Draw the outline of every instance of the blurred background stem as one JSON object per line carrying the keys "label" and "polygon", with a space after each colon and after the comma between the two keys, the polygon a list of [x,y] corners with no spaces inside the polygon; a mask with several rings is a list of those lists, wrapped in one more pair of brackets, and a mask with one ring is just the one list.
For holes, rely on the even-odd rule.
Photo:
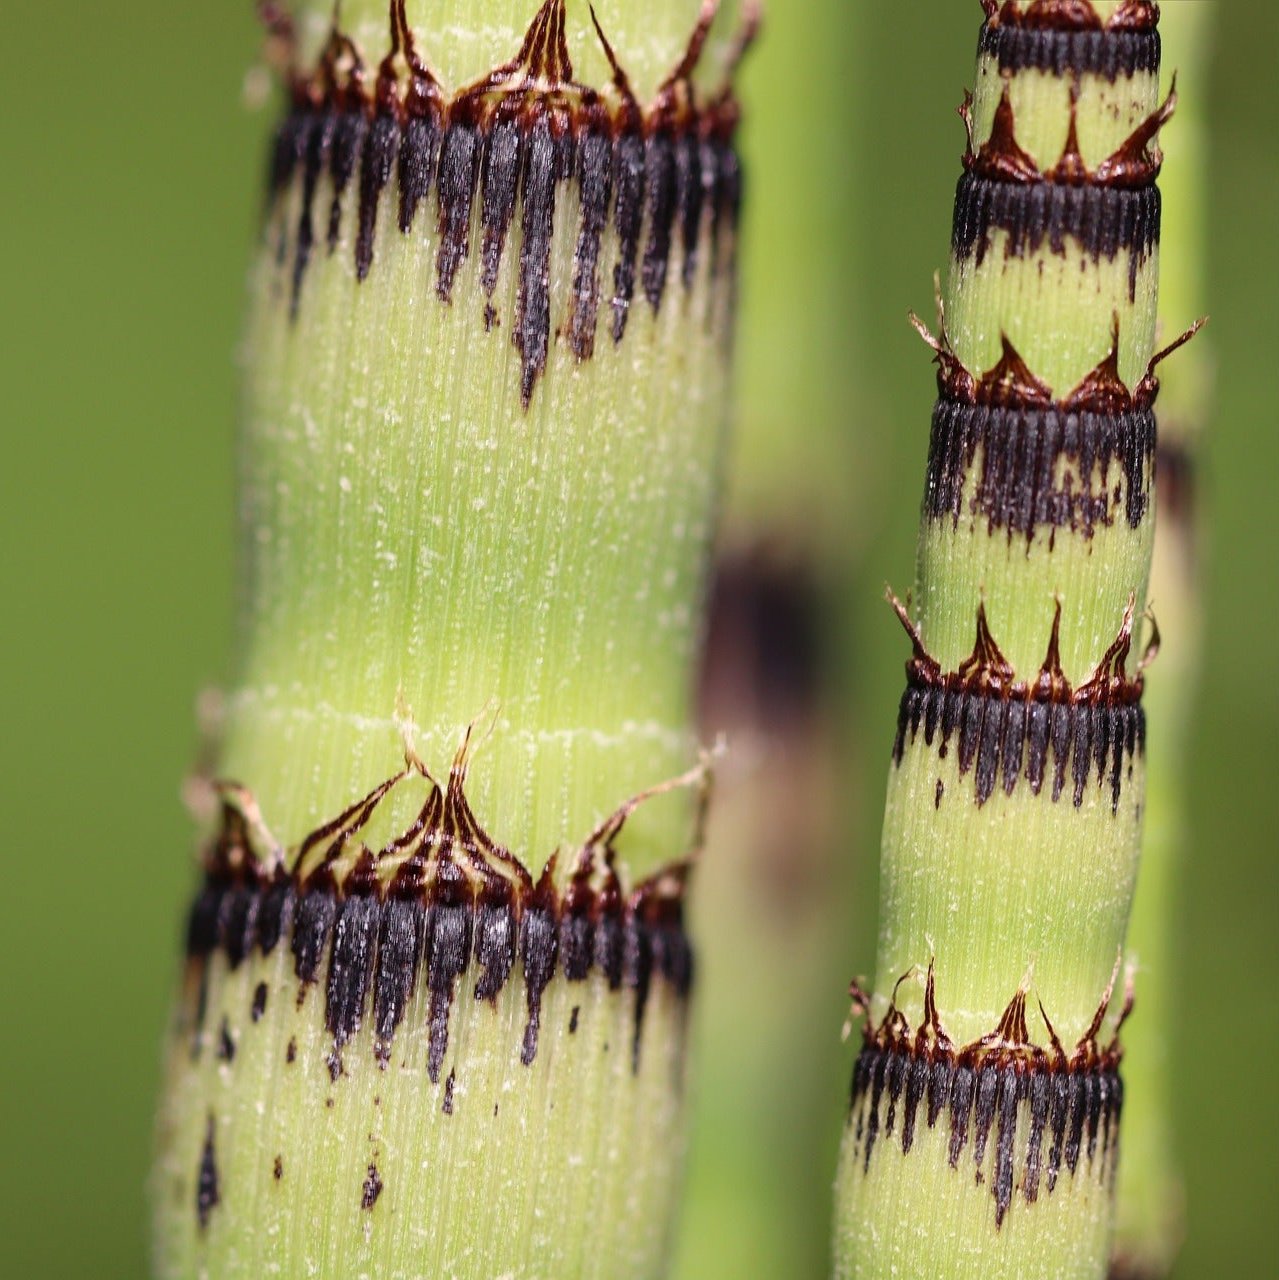
{"label": "blurred background stem", "polygon": [[[1158,1277],[1168,1273],[1184,1234],[1184,1198],[1173,1124],[1175,1087],[1174,1029],[1182,1016],[1186,960],[1178,926],[1182,860],[1188,853],[1189,748],[1198,707],[1199,666],[1205,626],[1199,580],[1204,550],[1199,500],[1201,442],[1212,415],[1213,333],[1209,328],[1164,367],[1158,403],[1157,515],[1150,597],[1164,640],[1145,701],[1152,732],[1147,753],[1147,806],[1141,865],[1126,948],[1140,975],[1140,1012],[1126,1032],[1124,1071],[1127,1086],[1122,1157],[1119,1173],[1114,1272],[1119,1277]],[[1174,126],[1164,133],[1165,162],[1162,179],[1164,243],[1176,248],[1161,260],[1161,314],[1168,337],[1205,312],[1209,142],[1208,72],[1218,8],[1215,4],[1175,2],[1162,6],[1161,29],[1166,85],[1175,71],[1181,103]]]}
{"label": "blurred background stem", "polygon": [[705,740],[725,733],[728,749],[717,772],[715,812],[694,909],[703,999],[695,1011],[697,1057],[689,1177],[683,1204],[675,1274],[685,1280],[748,1275],[759,1279],[822,1275],[827,1259],[828,1188],[835,1150],[827,1119],[844,1089],[837,1042],[829,1027],[840,1015],[842,992],[828,980],[832,954],[839,954],[851,868],[836,832],[856,808],[856,798],[836,791],[836,760],[852,745],[839,716],[834,638],[840,590],[870,531],[855,457],[861,436],[857,277],[854,255],[862,134],[849,107],[849,66],[858,55],[843,0],[810,0],[799,12],[769,6],[764,34],[743,71],[742,92],[751,107],[742,128],[748,197],[742,240],[743,291],[735,370],[735,414],[724,521],[715,562],[699,713]]}

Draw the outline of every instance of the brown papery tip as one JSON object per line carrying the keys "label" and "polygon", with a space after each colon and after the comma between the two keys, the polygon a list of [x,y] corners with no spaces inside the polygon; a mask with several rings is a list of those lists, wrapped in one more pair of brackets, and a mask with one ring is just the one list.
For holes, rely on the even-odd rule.
{"label": "brown papery tip", "polygon": [[[1090,788],[1108,784],[1112,811],[1117,813],[1125,782],[1131,777],[1134,759],[1145,750],[1145,716],[1140,704],[1145,668],[1158,648],[1157,628],[1133,675],[1126,672],[1135,617],[1135,597],[1130,597],[1117,635],[1087,679],[1074,686],[1061,667],[1059,639],[1062,602],[1057,601],[1045,655],[1038,673],[1031,679],[1017,677],[994,639],[982,604],[978,605],[973,653],[952,672],[946,672],[924,646],[919,631],[898,601],[893,604],[912,641],[913,654],[906,664],[907,685],[900,702],[892,756],[900,766],[907,746],[922,734],[924,745],[946,759],[955,740],[959,776],[974,775],[974,799],[980,808],[1001,788],[1009,796],[1024,782],[1038,796],[1047,781],[1053,803],[1069,791],[1076,807],[1081,807]],[[940,808],[945,790],[938,789],[936,807]]]}
{"label": "brown papery tip", "polygon": [[[691,863],[697,852],[709,783],[709,763],[629,799],[587,836],[560,877],[554,853],[536,880],[525,864],[483,830],[465,798],[468,736],[441,788],[416,759],[285,852],[271,841],[246,789],[224,785],[221,824],[206,853],[204,882],[190,914],[187,947],[194,1053],[203,1043],[209,959],[219,953],[233,971],[251,955],[269,956],[282,941],[291,947],[300,1000],[312,984],[324,983],[326,1027],[331,1035],[330,1072],[341,1074],[343,1049],[370,1015],[374,1024],[374,1053],[383,1068],[420,976],[429,992],[429,1073],[435,1083],[447,1051],[451,1011],[464,977],[475,974],[473,998],[494,1002],[514,973],[521,972],[528,1015],[519,1055],[528,1066],[537,1055],[543,991],[558,971],[571,983],[596,975],[635,999],[633,1062],[638,1066],[644,1015],[652,982],[660,977],[682,998],[692,983],[692,954],[683,924],[683,904]],[[653,797],[676,788],[695,788],[703,800],[692,852],[629,886],[616,867],[615,843],[631,813]],[[375,814],[393,792],[410,784],[425,788],[422,804],[406,829],[375,850],[363,838]],[[254,994],[254,1008],[265,1008],[266,992]]]}
{"label": "brown papery tip", "polygon": [[[621,341],[637,289],[655,312],[662,303],[673,261],[687,290],[705,260],[715,283],[732,278],[741,175],[733,137],[740,112],[732,90],[733,74],[754,33],[759,13],[751,6],[725,60],[724,85],[712,94],[698,93],[693,81],[718,4],[704,3],[686,47],[649,104],[637,103],[624,68],[594,14],[595,29],[613,73],[608,84],[596,88],[576,80],[566,32],[564,0],[546,0],[536,12],[517,53],[469,85],[447,90],[430,67],[405,16],[403,0],[389,5],[389,46],[372,77],[362,51],[335,24],[315,69],[299,71],[293,44],[280,58],[293,106],[275,137],[270,176],[270,209],[278,216],[278,260],[290,259],[290,313],[297,316],[307,270],[321,239],[332,253],[341,233],[344,192],[358,186],[355,274],[362,282],[372,269],[382,193],[398,185],[398,229],[408,235],[430,203],[435,205],[435,293],[451,303],[458,271],[471,254],[472,211],[479,202],[482,309],[488,331],[506,323],[520,358],[520,400],[527,409],[555,341],[563,340],[579,362],[593,356],[600,313],[610,312],[612,340]],[[556,202],[571,196],[581,205],[567,323],[554,327],[550,268]],[[518,287],[513,316],[502,317],[493,302],[513,223],[518,237]],[[301,210],[294,227],[283,222],[284,192],[300,181]],[[616,263],[603,263],[603,234],[611,226],[619,243]],[[332,189],[326,219],[316,207],[320,179],[327,176]]]}
{"label": "brown papery tip", "polygon": [[952,672],[944,672],[939,661],[927,651],[919,630],[902,602],[889,591],[888,599],[912,643],[913,653],[905,668],[910,685],[928,685],[956,692],[993,694],[1003,698],[1082,705],[1118,705],[1138,702],[1143,688],[1142,672],[1154,655],[1149,646],[1134,675],[1128,677],[1124,667],[1130,653],[1135,615],[1135,595],[1130,595],[1117,633],[1088,679],[1073,687],[1061,668],[1059,642],[1062,602],[1055,600],[1054,614],[1044,659],[1033,680],[1018,678],[992,635],[983,601],[977,604],[973,652]]}
{"label": "brown papery tip", "polygon": [[980,0],[988,24],[1054,31],[1145,31],[1155,29],[1159,19],[1159,6],[1151,0],[1124,0],[1104,22],[1089,0],[1031,0],[1027,3],[1017,0]]}
{"label": "brown papery tip", "polygon": [[1062,397],[1032,372],[1008,335],[1001,332],[1001,358],[989,369],[977,376],[970,372],[954,352],[944,329],[935,337],[912,312],[910,322],[934,353],[939,396],[954,403],[1020,409],[1058,408],[1064,412],[1087,412],[1110,417],[1145,410],[1152,406],[1159,390],[1154,371],[1156,366],[1192,337],[1207,320],[1196,321],[1185,333],[1151,358],[1141,379],[1130,389],[1121,379],[1118,367],[1119,345],[1119,316],[1113,314],[1110,343],[1099,363]]}
{"label": "brown papery tip", "polygon": [[1159,130],[1172,118],[1177,102],[1174,82],[1164,103],[1139,124],[1115,151],[1090,169],[1079,152],[1076,117],[1077,105],[1075,92],[1071,94],[1069,128],[1058,163],[1045,169],[1018,144],[1009,84],[1006,79],[994,115],[990,137],[975,150],[971,118],[971,95],[966,95],[960,110],[968,135],[963,161],[965,170],[977,177],[1017,185],[1041,183],[1119,189],[1138,189],[1151,185],[1159,174],[1163,156],[1155,143]]}
{"label": "brown papery tip", "polygon": [[1019,1189],[1027,1206],[1053,1191],[1064,1177],[1074,1178],[1083,1160],[1100,1181],[1114,1183],[1121,1096],[1119,1030],[1131,1007],[1131,985],[1108,1042],[1098,1039],[1112,999],[1114,977],[1104,992],[1090,1026],[1068,1053],[1038,1001],[1045,1043],[1031,1040],[1027,1016],[1029,979],[1023,979],[992,1031],[967,1044],[958,1046],[946,1032],[938,1009],[934,961],[929,964],[925,979],[924,1015],[914,1029],[895,1003],[901,983],[919,976],[916,969],[898,979],[883,1020],[866,1024],[850,1090],[853,1155],[867,1172],[875,1152],[884,1153],[898,1131],[902,1156],[911,1154],[922,1120],[930,1131],[945,1119],[949,1132],[947,1152],[950,1167],[957,1171],[969,1141],[977,1180],[988,1184],[996,1203],[996,1228],[1001,1227]]}

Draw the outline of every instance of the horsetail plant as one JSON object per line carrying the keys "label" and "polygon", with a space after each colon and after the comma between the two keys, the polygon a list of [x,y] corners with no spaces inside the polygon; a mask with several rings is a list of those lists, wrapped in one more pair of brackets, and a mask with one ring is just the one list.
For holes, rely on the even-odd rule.
{"label": "horsetail plant", "polygon": [[[1159,677],[1149,689],[1146,708],[1153,726],[1146,766],[1147,807],[1139,878],[1125,952],[1139,972],[1142,1007],[1126,1033],[1124,1072],[1127,1085],[1123,1157],[1119,1170],[1113,1280],[1152,1280],[1167,1273],[1182,1239],[1182,1191],[1171,1129],[1173,1089],[1170,1073],[1179,976],[1175,926],[1176,892],[1186,824],[1185,764],[1199,661],[1198,537],[1195,520],[1198,441],[1211,415],[1212,376],[1210,350],[1200,339],[1167,368],[1158,403],[1157,481],[1158,511],[1150,591],[1166,637],[1159,657]],[[1165,3],[1160,23],[1165,65],[1176,67],[1185,104],[1169,137],[1163,192],[1163,226],[1177,252],[1165,259],[1160,273],[1163,313],[1179,318],[1202,311],[1205,203],[1202,178],[1207,149],[1203,83],[1216,6],[1202,3]]]}
{"label": "horsetail plant", "polygon": [[707,785],[688,706],[725,417],[740,181],[731,76],[752,29],[720,33],[714,0],[572,3],[561,0],[349,0],[334,14],[316,0],[292,14],[263,5],[289,101],[272,149],[265,231],[252,280],[241,471],[241,604],[235,675],[218,723],[202,884],[194,901],[162,1105],[155,1191],[156,1271],[160,1276],[655,1277],[663,1272],[682,1162],[685,1021],[692,966],[682,905]]}
{"label": "horsetail plant", "polygon": [[1159,102],[1158,8],[1145,0],[984,0],[975,91],[961,108],[969,139],[955,198],[949,273],[932,346],[939,366],[913,599],[893,604],[912,643],[890,774],[883,836],[879,944],[873,985],[853,1001],[867,1017],[853,1078],[837,1188],[836,1273],[842,1277],[1103,1277],[1109,1264],[1121,1100],[1120,1030],[1133,996],[1120,964],[1141,845],[1146,724],[1141,702],[1144,660],[1139,649],[1152,547],[1156,380],[1154,346],[1160,216],[1158,131],[1173,112],[1174,94]]}

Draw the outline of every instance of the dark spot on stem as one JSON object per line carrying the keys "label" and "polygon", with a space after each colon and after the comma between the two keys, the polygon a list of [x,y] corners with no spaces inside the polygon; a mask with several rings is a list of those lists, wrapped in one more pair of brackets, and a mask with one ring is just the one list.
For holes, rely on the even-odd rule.
{"label": "dark spot on stem", "polygon": [[300,995],[317,977],[321,961],[327,950],[331,931],[336,916],[337,904],[333,895],[323,887],[301,893],[297,903],[292,940],[292,951],[295,962],[295,972],[302,985]]}
{"label": "dark spot on stem", "polygon": [[427,985],[430,996],[429,1026],[428,1074],[433,1084],[438,1082],[448,1044],[450,1014],[457,979],[467,964],[471,942],[471,916],[467,907],[458,902],[445,901],[434,906],[430,911],[427,922]]}
{"label": "dark spot on stem", "polygon": [[464,120],[447,125],[441,146],[437,187],[439,202],[438,231],[440,242],[436,263],[438,297],[443,301],[450,301],[456,272],[469,251],[469,230],[472,202],[476,184],[481,141],[477,129]]}
{"label": "dark spot on stem", "polygon": [[439,122],[433,117],[411,119],[405,127],[398,149],[398,172],[399,194],[398,225],[401,232],[407,234],[412,228],[417,208],[428,197],[434,172],[440,136]]}
{"label": "dark spot on stem", "polygon": [[361,1209],[366,1210],[372,1210],[378,1199],[383,1189],[383,1183],[375,1162],[370,1162],[365,1179],[362,1186],[361,1201]]}
{"label": "dark spot on stem", "polygon": [[291,932],[293,925],[293,908],[295,900],[287,881],[277,878],[271,883],[262,897],[258,920],[257,944],[264,956],[270,955],[283,934]]}
{"label": "dark spot on stem", "polygon": [[[339,115],[330,154],[330,173],[333,189],[327,233],[327,247],[330,253],[334,252],[338,242],[344,194],[359,164],[368,130],[368,123],[363,111],[346,111]],[[357,263],[359,255],[359,247],[357,242]]]}
{"label": "dark spot on stem", "polygon": [[481,901],[477,906],[474,935],[474,958],[484,971],[476,982],[474,994],[477,1000],[494,1002],[509,978],[516,956],[518,925],[511,907],[509,893],[498,900]]}
{"label": "dark spot on stem", "polygon": [[607,132],[589,126],[579,140],[577,166],[581,219],[574,258],[573,305],[569,329],[569,346],[578,360],[590,359],[594,352],[599,296],[599,250],[611,203],[614,164],[613,143]]}
{"label": "dark spot on stem", "polygon": [[616,232],[619,244],[618,259],[614,269],[614,279],[612,336],[615,343],[619,343],[624,335],[634,290],[635,269],[643,209],[643,196],[645,177],[644,144],[639,137],[625,136],[616,143],[615,166],[617,189],[615,215]]}
{"label": "dark spot on stem", "polygon": [[426,913],[417,902],[392,898],[382,904],[374,989],[375,1050],[379,1062],[384,1068],[389,1060],[391,1042],[413,993],[424,952],[426,921]]}
{"label": "dark spot on stem", "polygon": [[328,159],[337,122],[337,112],[332,109],[325,109],[316,114],[308,121],[304,143],[301,210],[297,227],[291,285],[290,314],[296,318],[299,306],[302,282],[309,262],[315,238],[314,223],[314,202],[320,176]]}
{"label": "dark spot on stem", "polygon": [[360,181],[360,198],[355,256],[357,279],[364,280],[372,264],[378,209],[382,192],[394,175],[400,144],[400,129],[393,115],[381,112],[374,120],[363,156]]}
{"label": "dark spot on stem", "polygon": [[219,1177],[215,1151],[215,1120],[211,1112],[207,1120],[206,1131],[198,1165],[196,1181],[196,1212],[199,1226],[202,1232],[207,1228],[212,1212],[221,1200]]}
{"label": "dark spot on stem", "polygon": [[1155,468],[1160,522],[1169,521],[1188,529],[1193,525],[1195,504],[1196,470],[1194,454],[1186,443],[1161,440],[1157,447]]}
{"label": "dark spot on stem", "polygon": [[491,297],[495,289],[509,226],[514,213],[521,170],[523,165],[523,132],[514,120],[504,119],[495,124],[487,139],[482,158],[480,183],[483,238],[481,253],[481,286],[487,296]]}
{"label": "dark spot on stem", "polygon": [[220,1024],[217,1049],[217,1056],[219,1060],[229,1063],[233,1061],[236,1053],[236,1044],[229,1027],[228,1021],[225,1016]]}
{"label": "dark spot on stem", "polygon": [[532,1064],[537,1052],[543,994],[555,971],[558,959],[558,931],[556,918],[557,902],[552,879],[554,864],[553,858],[548,864],[521,920],[521,948],[528,1015],[521,1052],[521,1061],[526,1065]]}
{"label": "dark spot on stem", "polygon": [[645,171],[646,215],[650,234],[641,267],[641,280],[645,296],[655,312],[659,307],[664,293],[668,261],[670,256],[672,228],[676,212],[676,148],[671,137],[655,136],[645,140]]}
{"label": "dark spot on stem", "polygon": [[546,367],[550,329],[550,264],[556,188],[574,173],[575,149],[570,134],[553,132],[550,121],[543,119],[534,124],[528,140],[528,156],[522,187],[522,238],[519,261],[520,269],[514,340],[521,357],[521,404],[527,409],[536,382]]}
{"label": "dark spot on stem", "polygon": [[326,1008],[326,1025],[333,1037],[335,1057],[360,1026],[373,974],[376,940],[381,920],[376,902],[367,896],[345,898],[339,909],[329,961]]}
{"label": "dark spot on stem", "polygon": [[807,738],[822,712],[823,626],[825,585],[810,565],[787,556],[778,556],[761,545],[719,557],[715,566],[701,679],[700,723],[719,729],[741,726],[777,738]]}

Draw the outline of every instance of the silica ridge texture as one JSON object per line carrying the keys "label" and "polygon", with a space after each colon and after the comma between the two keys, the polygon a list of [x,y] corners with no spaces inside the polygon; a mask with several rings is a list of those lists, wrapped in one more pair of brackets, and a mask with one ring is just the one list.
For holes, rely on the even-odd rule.
{"label": "silica ridge texture", "polygon": [[[1151,337],[1125,348],[1124,329],[1136,306],[1153,314],[1153,278],[1141,274],[1158,243],[1157,126],[1167,114],[1157,103],[1158,43],[1149,6],[1122,5],[1105,14],[1086,5],[1040,3],[989,7],[979,46],[982,73],[997,65],[969,115],[970,139],[955,208],[952,269],[944,315],[937,404],[929,453],[914,622],[917,653],[911,664],[894,759],[915,750],[942,763],[955,737],[960,775],[975,771],[974,803],[986,807],[1001,794],[1012,801],[1023,781],[1037,805],[1051,805],[1064,837],[1076,812],[1104,794],[1113,821],[1107,844],[1127,850],[1135,871],[1144,722],[1140,709],[1141,679],[1128,677],[1123,665],[1141,622],[1149,561],[1155,450]],[[978,296],[998,327],[999,360],[969,365],[962,349],[987,340],[955,313]],[[1041,265],[1046,253],[1078,277],[1108,258],[1117,269],[1088,281],[1101,300],[1080,306]],[[1036,353],[1064,341],[1092,346],[1093,358],[1063,376],[1047,374]],[[1054,164],[1032,157],[1021,138],[1046,135],[1050,116],[1064,121],[1065,141]],[[1107,118],[1106,153],[1085,155],[1088,105]],[[1093,992],[1122,940],[1122,914],[1113,945],[1093,960]],[[971,621],[978,614],[977,647],[966,657],[956,642]],[[1012,315],[1043,333],[1013,334],[999,317]],[[991,1003],[965,992],[965,1008]],[[1119,99],[1125,110],[1102,111],[1102,103]],[[1029,964],[1035,945],[1015,963]]]}
{"label": "silica ridge texture", "polygon": [[962,108],[969,139],[954,203],[950,271],[932,344],[939,372],[924,490],[916,587],[908,603],[893,602],[912,642],[890,771],[883,839],[880,942],[863,1041],[854,1072],[841,1164],[838,1275],[1104,1276],[1123,1094],[1118,1016],[1108,1015],[1136,874],[1144,793],[1146,726],[1140,695],[1157,636],[1143,624],[1156,477],[1153,335],[1160,217],[1158,130],[1172,110],[1157,101],[1159,42],[1151,5],[992,2],[979,38],[978,92]]}

